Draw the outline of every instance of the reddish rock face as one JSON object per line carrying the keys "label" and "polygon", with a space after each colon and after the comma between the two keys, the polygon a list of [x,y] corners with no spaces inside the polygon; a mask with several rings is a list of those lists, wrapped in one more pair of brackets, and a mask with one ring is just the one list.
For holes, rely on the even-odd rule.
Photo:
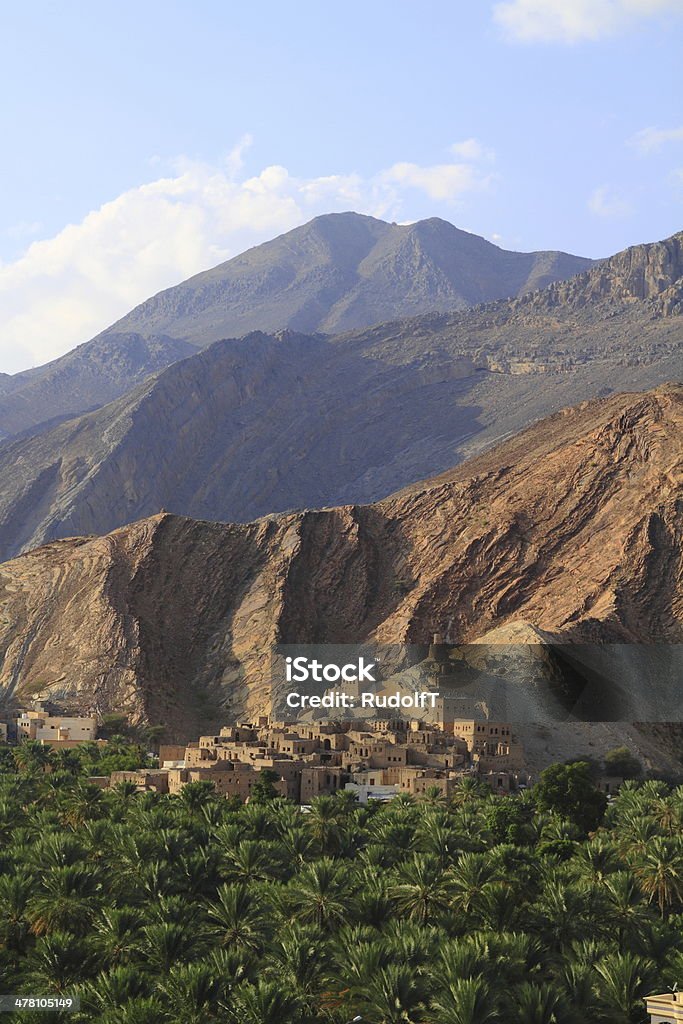
{"label": "reddish rock face", "polygon": [[683,641],[683,387],[671,384],[645,394],[616,396],[558,413],[491,452],[440,477],[413,486],[377,504],[274,516],[246,525],[207,523],[160,513],[103,537],[55,541],[0,566],[0,684],[23,694],[46,690],[73,696],[98,710],[124,710],[139,720],[164,721],[177,736],[187,737],[231,714],[267,709],[269,650],[277,642],[427,641],[435,631],[455,640],[473,640],[490,629],[521,621],[569,640]]}

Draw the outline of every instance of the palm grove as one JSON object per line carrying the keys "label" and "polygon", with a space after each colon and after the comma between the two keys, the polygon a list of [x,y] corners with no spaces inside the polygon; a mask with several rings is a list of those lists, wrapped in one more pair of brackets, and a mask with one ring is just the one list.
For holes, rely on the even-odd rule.
{"label": "palm grove", "polygon": [[360,807],[346,793],[316,799],[308,812],[273,795],[272,780],[264,773],[248,806],[215,796],[209,783],[189,783],[177,797],[138,792],[128,783],[104,792],[85,782],[73,760],[63,759],[46,772],[39,755],[7,753],[0,774],[0,992],[79,995],[82,1009],[69,1017],[21,1010],[20,1020],[100,1021],[104,1024],[299,1024],[350,1021],[455,1024],[559,1024],[643,1021],[643,995],[669,987],[683,977],[683,790],[658,781],[628,782],[611,805],[593,787],[586,763],[548,768],[532,791],[516,797],[496,797],[472,779],[464,780],[449,803],[433,792],[421,803],[406,797]]}

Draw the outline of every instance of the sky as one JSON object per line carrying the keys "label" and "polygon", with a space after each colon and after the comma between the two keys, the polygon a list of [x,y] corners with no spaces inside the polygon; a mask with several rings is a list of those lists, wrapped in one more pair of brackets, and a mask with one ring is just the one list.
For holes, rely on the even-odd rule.
{"label": "sky", "polygon": [[559,249],[597,258],[637,243],[666,237],[683,228],[683,0],[326,0],[280,0],[87,2],[26,0],[0,9],[0,126],[4,153],[0,166],[0,372],[10,373],[46,362],[87,340],[152,294],[323,213],[350,209],[400,223],[436,215],[512,250]]}

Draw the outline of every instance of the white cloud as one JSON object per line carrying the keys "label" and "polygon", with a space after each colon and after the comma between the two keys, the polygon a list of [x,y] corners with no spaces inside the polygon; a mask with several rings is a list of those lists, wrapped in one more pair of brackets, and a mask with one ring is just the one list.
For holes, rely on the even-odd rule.
{"label": "white cloud", "polygon": [[631,203],[623,196],[608,186],[604,185],[595,189],[589,198],[587,204],[590,211],[597,216],[604,218],[620,218],[628,216],[632,211]]}
{"label": "white cloud", "polygon": [[450,152],[455,156],[460,159],[471,161],[477,161],[481,160],[492,161],[494,158],[494,151],[482,145],[480,141],[475,138],[470,138],[454,144],[449,147]]}
{"label": "white cloud", "polygon": [[683,127],[679,127],[670,129],[662,129],[654,127],[648,127],[636,133],[629,142],[643,154],[648,154],[661,148],[668,143],[683,142]]}
{"label": "white cloud", "polygon": [[291,176],[286,168],[275,164],[248,178],[242,172],[244,155],[252,140],[246,135],[231,152],[221,167],[184,160],[176,161],[170,174],[129,190],[89,213],[80,223],[68,225],[54,237],[33,242],[18,259],[0,265],[0,370],[11,372],[52,359],[93,336],[150,295],[324,212],[351,209],[392,220],[400,220],[407,189],[419,189],[432,200],[451,201],[483,187],[489,179],[475,163],[484,150],[469,148],[469,160],[430,166],[402,162],[367,179],[357,174],[337,174],[304,179]]}
{"label": "white cloud", "polygon": [[429,198],[438,201],[453,201],[459,199],[465,193],[487,187],[491,180],[491,175],[482,175],[480,169],[469,163],[444,164],[427,167],[405,162],[395,164],[383,173],[382,180],[400,187],[416,188],[426,193]]}
{"label": "white cloud", "polygon": [[543,42],[556,41],[570,43],[593,41],[612,34],[634,23],[639,19],[667,13],[683,13],[683,0],[505,0],[494,5],[494,18],[509,37],[525,42]]}

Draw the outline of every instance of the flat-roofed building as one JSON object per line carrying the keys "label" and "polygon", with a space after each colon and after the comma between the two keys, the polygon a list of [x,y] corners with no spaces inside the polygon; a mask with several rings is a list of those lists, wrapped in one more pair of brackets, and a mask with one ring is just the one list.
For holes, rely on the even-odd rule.
{"label": "flat-roofed building", "polygon": [[139,791],[154,791],[160,793],[168,793],[169,785],[168,772],[160,769],[156,770],[139,769],[126,771],[117,771],[112,773],[109,780],[111,787],[124,783],[133,783]]}
{"label": "flat-roofed building", "polygon": [[651,1024],[683,1024],[683,994],[676,992],[649,996],[645,1000],[646,1008],[649,1015]]}
{"label": "flat-roofed building", "polygon": [[316,766],[302,767],[300,779],[300,800],[303,805],[309,803],[313,798],[325,794],[333,794],[340,790],[348,779],[348,773],[340,767]]}
{"label": "flat-roofed building", "polygon": [[[235,796],[244,803],[250,798],[253,787],[259,779],[261,769],[247,763],[227,761],[222,761],[211,766],[190,768],[169,768],[168,773],[168,790],[171,795],[178,794],[188,782],[207,781],[212,783],[217,794],[227,797]],[[281,778],[273,783],[273,787],[277,794],[299,802],[299,791],[298,778],[292,780]]]}
{"label": "flat-roofed building", "polygon": [[23,711],[17,719],[17,736],[19,740],[29,739],[41,741],[57,741],[88,742],[95,739],[97,730],[97,721],[95,717],[78,717],[55,715],[48,715],[41,711]]}

